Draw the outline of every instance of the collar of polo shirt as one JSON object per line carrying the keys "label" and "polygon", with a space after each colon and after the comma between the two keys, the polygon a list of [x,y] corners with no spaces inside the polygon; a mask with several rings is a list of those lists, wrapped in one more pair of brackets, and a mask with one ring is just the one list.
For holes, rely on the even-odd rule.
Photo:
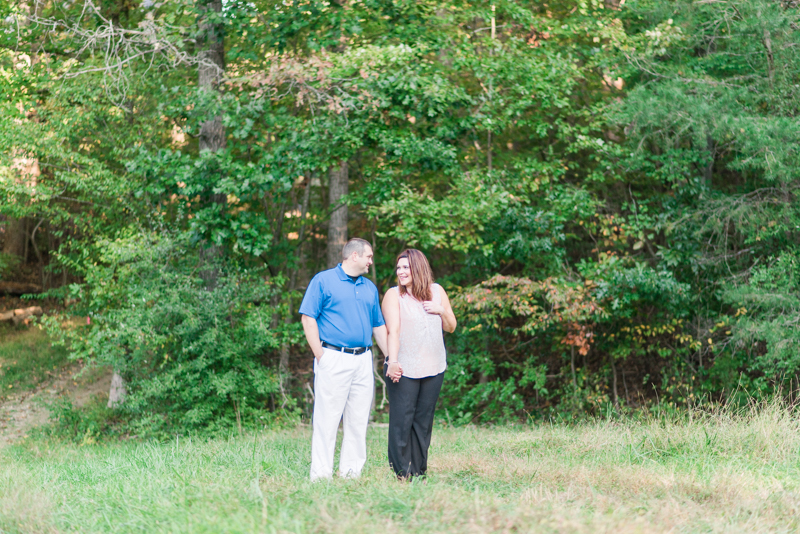
{"label": "collar of polo shirt", "polygon": [[[335,270],[341,281],[352,281],[352,279],[344,270],[340,262],[335,269]],[[355,282],[356,286],[364,283],[363,279],[363,275],[359,275]]]}

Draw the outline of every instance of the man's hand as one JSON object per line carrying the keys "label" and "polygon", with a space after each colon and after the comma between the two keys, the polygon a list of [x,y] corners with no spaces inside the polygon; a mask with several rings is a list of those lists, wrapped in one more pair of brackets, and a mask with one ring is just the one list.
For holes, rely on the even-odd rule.
{"label": "man's hand", "polygon": [[301,315],[301,322],[304,330],[305,336],[313,354],[317,361],[319,363],[324,353],[319,336],[318,326],[315,318],[305,315]]}

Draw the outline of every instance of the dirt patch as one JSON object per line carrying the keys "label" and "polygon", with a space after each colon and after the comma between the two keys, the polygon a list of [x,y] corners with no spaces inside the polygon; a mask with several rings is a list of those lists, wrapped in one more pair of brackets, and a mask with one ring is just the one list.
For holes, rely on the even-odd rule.
{"label": "dirt patch", "polygon": [[81,370],[81,365],[75,364],[53,374],[52,378],[39,384],[35,389],[8,396],[0,402],[0,447],[19,440],[26,437],[33,428],[43,425],[48,421],[50,413],[47,407],[60,398],[65,397],[76,406],[82,406],[96,396],[107,396],[111,382],[112,370],[99,370],[76,377]]}

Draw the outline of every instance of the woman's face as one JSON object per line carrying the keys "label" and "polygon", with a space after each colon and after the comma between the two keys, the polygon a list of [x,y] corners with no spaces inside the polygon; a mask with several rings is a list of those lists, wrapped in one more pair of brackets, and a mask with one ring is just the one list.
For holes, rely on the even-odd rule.
{"label": "woman's face", "polygon": [[410,286],[412,282],[412,277],[409,263],[408,258],[400,258],[397,263],[396,272],[398,279],[399,284],[406,287]]}

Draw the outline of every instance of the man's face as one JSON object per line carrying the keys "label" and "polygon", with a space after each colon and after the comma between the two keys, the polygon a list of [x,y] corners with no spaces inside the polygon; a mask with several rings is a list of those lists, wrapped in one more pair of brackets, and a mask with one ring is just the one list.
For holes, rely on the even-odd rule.
{"label": "man's face", "polygon": [[368,273],[370,267],[373,263],[373,252],[371,247],[365,246],[363,255],[358,255],[357,253],[353,253],[351,257],[353,265],[360,275]]}

